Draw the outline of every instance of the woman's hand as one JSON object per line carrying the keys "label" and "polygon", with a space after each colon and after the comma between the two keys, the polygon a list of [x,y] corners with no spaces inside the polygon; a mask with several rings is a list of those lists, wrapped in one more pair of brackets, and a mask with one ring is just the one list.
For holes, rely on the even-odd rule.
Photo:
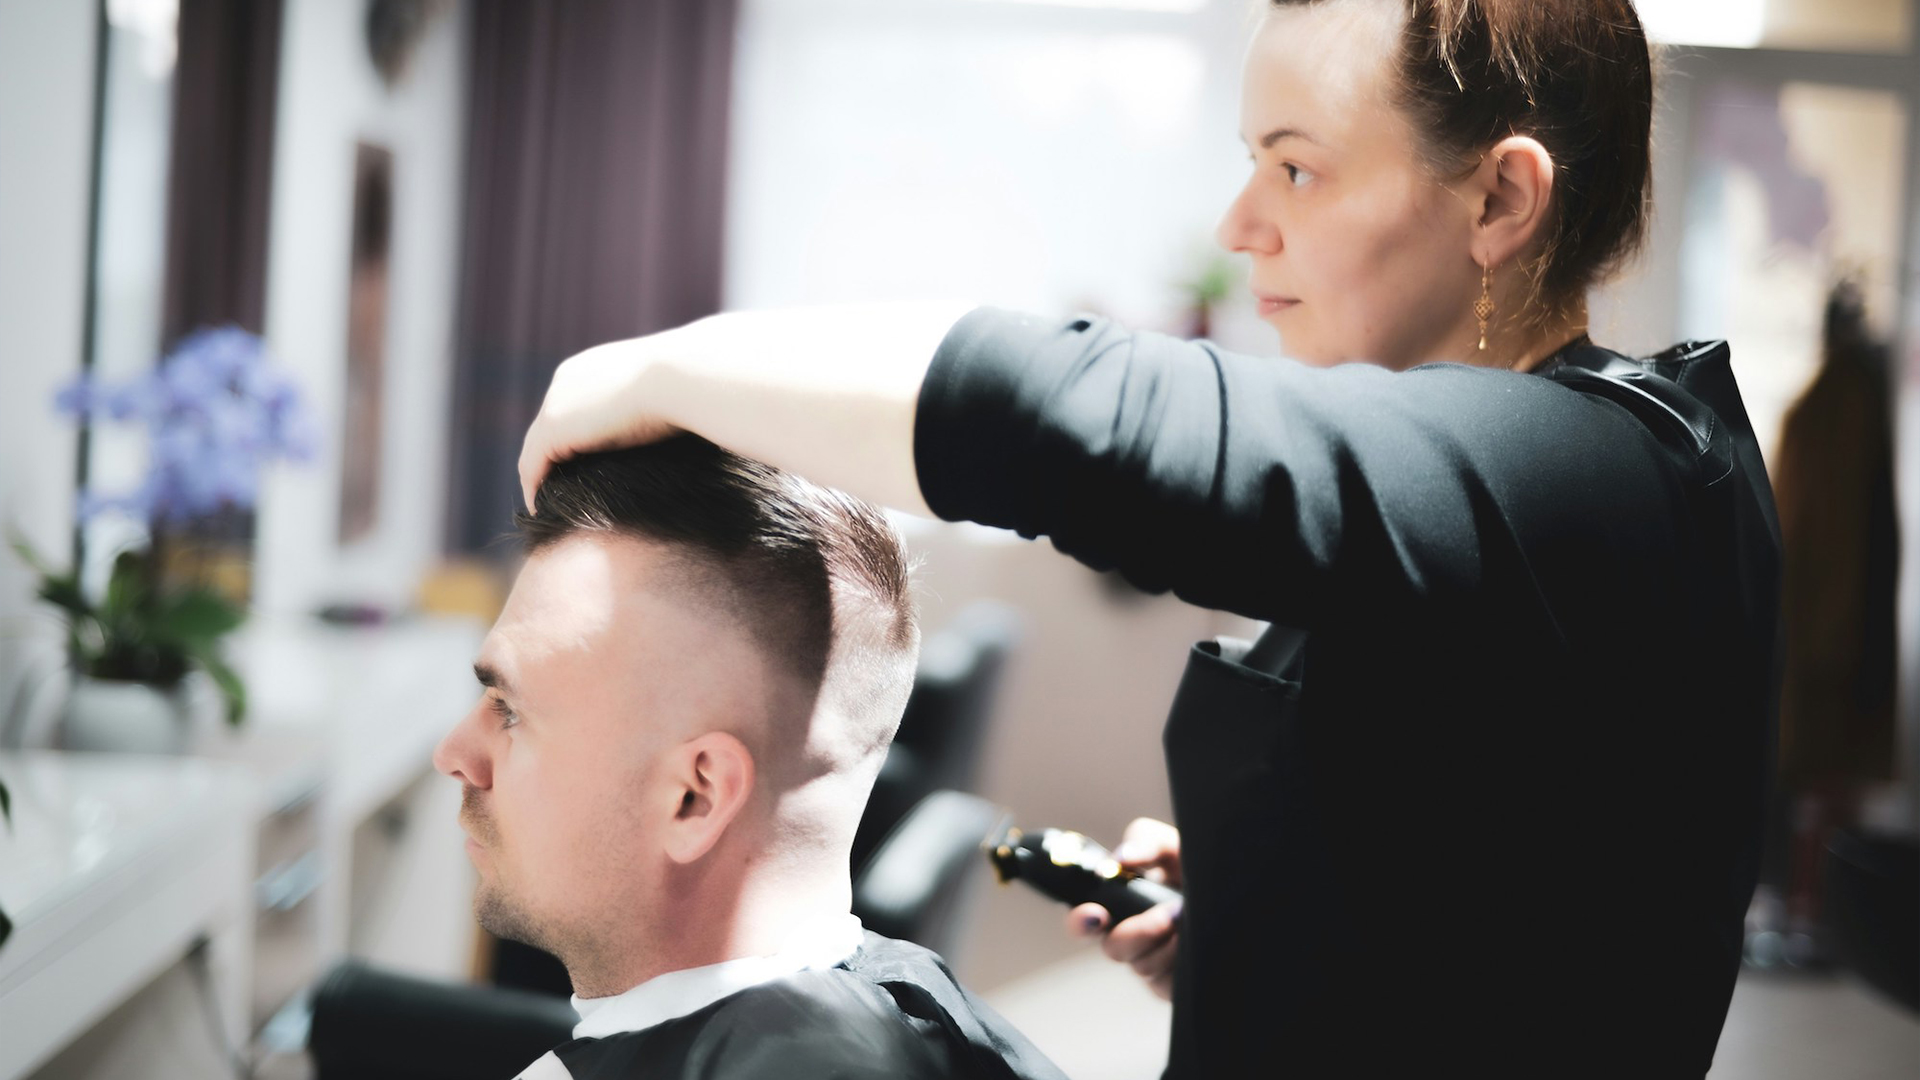
{"label": "woman's hand", "polygon": [[572,356],[557,367],[538,414],[525,436],[518,466],[526,507],[533,509],[538,488],[551,464],[577,455],[598,450],[649,443],[673,434],[677,429],[660,415],[644,386],[650,358],[672,348],[674,330],[660,334],[599,346]]}
{"label": "woman's hand", "polygon": [[681,430],[694,432],[726,448],[886,506],[929,515],[914,470],[912,433],[920,386],[942,338],[972,305],[946,302],[814,308],[721,314],[661,333],[592,348],[561,363],[524,443],[518,466],[526,505],[530,507],[549,466],[578,454],[654,441]]}
{"label": "woman's hand", "polygon": [[[1104,936],[1101,949],[1110,959],[1130,965],[1158,997],[1171,1001],[1174,963],[1178,948],[1179,902],[1174,900],[1127,919],[1108,929],[1109,913],[1100,904],[1082,904],[1069,911],[1068,930],[1076,937]],[[1123,866],[1178,889],[1181,883],[1178,830],[1168,823],[1142,817],[1129,824],[1114,854]]]}

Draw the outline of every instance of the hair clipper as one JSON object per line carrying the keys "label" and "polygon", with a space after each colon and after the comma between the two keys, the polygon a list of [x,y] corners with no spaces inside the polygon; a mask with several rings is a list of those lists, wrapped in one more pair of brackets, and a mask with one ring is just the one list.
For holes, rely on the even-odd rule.
{"label": "hair clipper", "polygon": [[1113,924],[1181,896],[1181,892],[1123,867],[1104,846],[1077,832],[1048,828],[1036,834],[1024,832],[1007,820],[982,845],[1003,884],[1018,879],[1056,900],[1071,905],[1093,902],[1107,909]]}

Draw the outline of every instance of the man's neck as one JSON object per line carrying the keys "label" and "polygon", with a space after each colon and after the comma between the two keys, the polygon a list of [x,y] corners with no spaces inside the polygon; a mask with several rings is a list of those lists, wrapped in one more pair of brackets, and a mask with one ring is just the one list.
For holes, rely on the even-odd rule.
{"label": "man's neck", "polygon": [[824,881],[798,882],[767,874],[757,875],[757,884],[735,890],[732,903],[691,894],[664,905],[624,945],[608,942],[581,955],[564,957],[576,995],[585,999],[621,994],[660,975],[750,957],[776,955],[802,929],[851,910],[851,888],[844,873]]}

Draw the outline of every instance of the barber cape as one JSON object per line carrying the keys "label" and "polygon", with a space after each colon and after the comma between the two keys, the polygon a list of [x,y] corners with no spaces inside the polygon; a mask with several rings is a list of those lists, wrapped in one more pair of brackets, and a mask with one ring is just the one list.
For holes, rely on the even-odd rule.
{"label": "barber cape", "polygon": [[856,918],[845,914],[798,931],[778,953],[663,974],[615,997],[572,1000],[582,1018],[571,1040],[533,1062],[516,1080],[731,1080],[835,1078],[955,1078],[1065,1080],[1064,1075],[1003,1019],[958,984],[940,957],[922,947],[864,931]]}

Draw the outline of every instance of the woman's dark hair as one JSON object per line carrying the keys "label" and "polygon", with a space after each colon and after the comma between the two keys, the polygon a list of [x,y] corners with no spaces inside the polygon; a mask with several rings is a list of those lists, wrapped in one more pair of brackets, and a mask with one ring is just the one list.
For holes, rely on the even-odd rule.
{"label": "woman's dark hair", "polygon": [[[1531,136],[1545,147],[1556,164],[1555,211],[1539,265],[1533,269],[1538,296],[1551,307],[1570,301],[1617,269],[1642,244],[1651,210],[1651,139],[1653,68],[1649,45],[1631,0],[1405,0],[1407,18],[1397,65],[1398,101],[1424,142],[1424,156],[1440,175],[1454,179],[1477,165],[1482,153],[1508,134]],[[1271,0],[1274,7],[1300,6],[1336,0]]]}

